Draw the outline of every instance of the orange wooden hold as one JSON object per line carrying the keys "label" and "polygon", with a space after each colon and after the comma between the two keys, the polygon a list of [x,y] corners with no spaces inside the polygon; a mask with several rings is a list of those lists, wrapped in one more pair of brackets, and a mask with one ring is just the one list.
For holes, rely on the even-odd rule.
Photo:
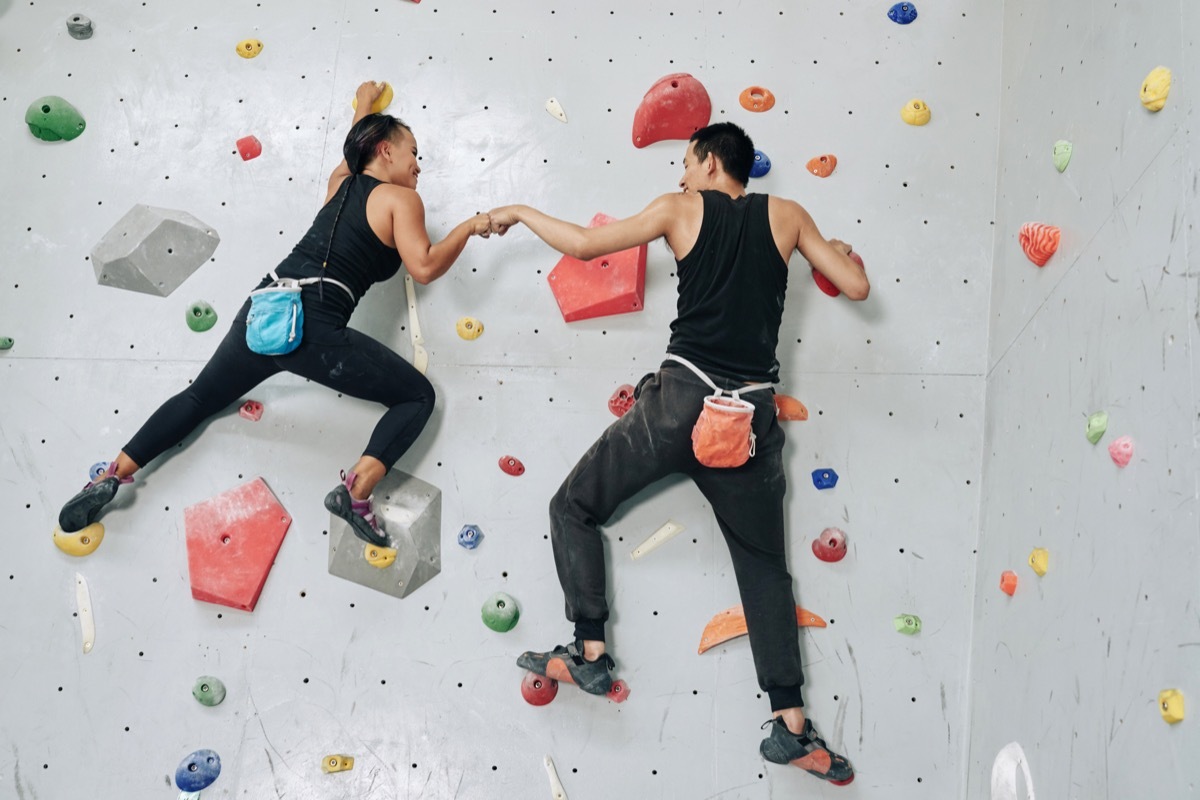
{"label": "orange wooden hold", "polygon": [[781,421],[805,421],[809,419],[809,413],[804,404],[794,397],[780,394],[776,394],[774,398],[777,411],[777,418]]}
{"label": "orange wooden hold", "polygon": [[837,167],[837,156],[830,154],[827,154],[815,157],[808,161],[806,167],[808,171],[818,177],[825,178],[829,177]]}
{"label": "orange wooden hold", "polygon": [[[739,636],[747,634],[748,630],[742,604],[716,614],[705,627],[698,649],[701,654],[714,647]],[[828,627],[824,619],[797,605],[795,609],[798,627]]]}
{"label": "orange wooden hold", "polygon": [[1019,235],[1021,245],[1030,261],[1041,267],[1045,265],[1050,257],[1055,253],[1059,246],[1061,233],[1059,227],[1033,222],[1022,225]]}
{"label": "orange wooden hold", "polygon": [[[569,256],[563,256],[548,276],[548,281],[565,321],[569,322],[603,316],[642,310],[644,303],[645,271],[648,245],[644,245],[598,257],[586,262]],[[611,217],[598,212],[587,226],[593,228],[616,221]]]}
{"label": "orange wooden hold", "polygon": [[189,574],[194,599],[252,612],[292,519],[261,477],[184,510]]}
{"label": "orange wooden hold", "polygon": [[770,110],[775,104],[775,98],[772,92],[762,86],[751,86],[742,91],[739,97],[739,101],[743,108],[753,112],[764,112]]}

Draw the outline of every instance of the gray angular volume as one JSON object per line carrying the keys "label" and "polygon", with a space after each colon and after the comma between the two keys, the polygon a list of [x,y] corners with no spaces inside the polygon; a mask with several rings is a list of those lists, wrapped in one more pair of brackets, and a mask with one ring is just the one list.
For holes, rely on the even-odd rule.
{"label": "gray angular volume", "polygon": [[139,204],[135,206],[114,225],[90,252],[98,284],[166,297],[211,257],[221,239],[214,229],[187,212]]}
{"label": "gray angular volume", "polygon": [[330,515],[328,573],[399,598],[404,598],[440,573],[441,490],[436,487],[404,472],[392,469],[374,489],[373,511],[391,547],[398,551],[394,563],[384,568],[372,566],[363,555],[368,543],[356,537],[349,525],[340,518]]}

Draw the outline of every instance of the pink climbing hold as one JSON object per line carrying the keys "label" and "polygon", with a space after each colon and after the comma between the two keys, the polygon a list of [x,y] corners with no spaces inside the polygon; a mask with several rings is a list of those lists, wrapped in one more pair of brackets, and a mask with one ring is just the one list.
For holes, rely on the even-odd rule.
{"label": "pink climbing hold", "polygon": [[499,464],[500,468],[506,473],[513,476],[519,476],[523,474],[526,469],[520,460],[508,455],[500,457]]}
{"label": "pink climbing hold", "polygon": [[631,409],[635,402],[634,393],[635,389],[632,385],[624,384],[619,387],[610,398],[608,402],[608,408],[616,417],[620,418]]}
{"label": "pink climbing hold", "polygon": [[247,161],[257,157],[262,154],[262,147],[261,143],[255,136],[251,135],[237,140],[236,145],[238,152],[243,160]]}
{"label": "pink climbing hold", "polygon": [[1023,225],[1020,230],[1019,235],[1020,243],[1030,261],[1040,267],[1044,266],[1048,260],[1057,250],[1059,245],[1061,232],[1059,228],[1051,225],[1030,222]]}
{"label": "pink climbing hold", "polygon": [[252,400],[248,400],[239,408],[239,415],[244,418],[254,422],[261,420],[263,413],[263,406],[261,402]]}
{"label": "pink climbing hold", "polygon": [[632,135],[633,146],[640,148],[659,141],[670,139],[688,140],[694,132],[708,125],[711,117],[712,109],[710,97],[702,84],[689,73],[675,73],[659,79],[644,96],[635,114]]}
{"label": "pink climbing hold", "polygon": [[1132,458],[1134,445],[1131,436],[1122,436],[1112,442],[1109,446],[1109,452],[1113,461],[1117,466],[1122,468],[1126,467]]}
{"label": "pink climbing hold", "polygon": [[847,547],[846,540],[846,534],[838,528],[826,528],[812,544],[813,553],[819,559],[826,562],[837,562],[843,559],[846,554]]}

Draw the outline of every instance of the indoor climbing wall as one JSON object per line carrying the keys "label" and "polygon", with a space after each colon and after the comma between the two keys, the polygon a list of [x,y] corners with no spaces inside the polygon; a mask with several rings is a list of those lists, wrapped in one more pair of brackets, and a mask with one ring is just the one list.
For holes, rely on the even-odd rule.
{"label": "indoor climbing wall", "polygon": [[[968,797],[987,797],[990,782],[1018,789],[991,797],[1026,799],[1024,770],[1006,753],[993,774],[992,764],[1008,743],[1020,744],[1031,781],[1028,798],[1193,797],[1200,793],[1199,738],[1192,718],[1177,721],[1171,690],[1181,693],[1194,718],[1200,662],[1198,515],[1197,397],[1198,203],[1196,178],[1200,149],[1194,92],[1200,72],[1200,13],[1194,3],[1115,3],[1101,10],[1089,3],[1009,3],[1004,18],[1003,84],[980,542],[971,671],[971,747],[968,762]],[[1060,228],[1060,246],[1039,269],[1024,254],[1018,232],[1030,221]],[[1161,65],[1174,73],[1169,95],[1156,113],[1143,105],[1164,95],[1150,74]],[[1055,142],[1070,142],[1071,158],[1060,174],[1055,165]],[[1018,580],[1011,598],[999,588],[1005,570]],[[1035,548],[1045,550],[1041,577],[1029,561]]]}
{"label": "indoor climbing wall", "polygon": [[[998,140],[1008,143],[1007,187],[1020,158],[1001,132],[1014,115],[1000,112],[1001,9],[986,0],[921,3],[912,22],[885,3],[817,2],[481,3],[394,0],[333,4],[302,0],[59,4],[0,1],[0,82],[6,191],[0,199],[0,336],[14,340],[0,355],[0,505],[8,532],[0,573],[0,797],[176,797],[175,766],[201,748],[219,753],[224,769],[204,798],[549,798],[544,756],[551,755],[570,798],[962,797],[967,783],[967,682],[976,560]],[[93,554],[72,558],[51,543],[58,507],[205,363],[250,288],[296,244],[319,206],[351,118],[350,98],[362,80],[387,80],[419,142],[428,225],[435,236],[496,203],[526,202],[585,225],[597,212],[624,218],[678,185],[683,141],[634,146],[631,124],[644,93],[675,72],[700,80],[712,100],[712,119],[742,123],[773,166],[750,188],[800,199],[827,235],[852,242],[874,284],[866,303],[825,296],[795,256],[780,347],[784,392],[807,404],[809,420],[787,422],[788,523],[798,602],[828,623],[801,632],[809,713],[825,737],[857,765],[858,781],[842,790],[759,758],[760,724],[769,717],[744,637],[696,654],[706,621],[739,601],[727,553],[709,509],[691,484],[671,479],[642,493],[606,527],[613,610],[609,641],[631,696],[620,706],[564,687],[549,707],[524,703],[515,656],[568,638],[547,535],[546,503],[573,464],[611,420],[608,397],[661,363],[675,306],[674,262],[661,242],[648,247],[643,311],[565,323],[547,281],[559,256],[521,229],[488,241],[474,239],[449,275],[417,290],[417,311],[438,403],[429,427],[397,467],[440,490],[440,572],[402,599],[328,574],[330,522],[320,500],[357,456],[381,409],[283,375],[243,398],[262,405],[258,422],[231,408],[137,476],[102,518],[107,534]],[[245,611],[192,598],[186,511],[260,478],[270,491],[255,490],[279,548],[259,594],[238,595]],[[214,231],[220,242],[175,289],[161,296],[181,266],[131,292],[132,273],[96,271],[95,248],[137,204],[192,215],[193,243],[154,262],[174,264]],[[411,318],[400,278],[371,290],[351,324],[411,357]],[[48,95],[72,104],[87,126],[68,141],[42,141],[24,123]],[[1138,122],[1146,146],[1105,156],[1089,178],[1095,188],[1116,162],[1132,180],[1172,138]],[[504,634],[483,625],[480,607],[500,590],[519,603],[520,623]],[[829,526],[846,531],[849,554],[836,564],[815,559],[811,543]],[[76,574],[86,581],[95,645],[83,653]],[[629,553],[669,520],[684,530],[637,561]],[[199,676],[220,678],[228,695],[213,707],[191,696]],[[738,98],[755,85],[774,95],[772,109],[749,111]],[[1160,447],[1157,476],[1119,475],[1175,489]],[[1167,390],[1125,402],[1146,419]],[[455,323],[470,315],[484,324],[482,337],[460,338]],[[325,774],[326,755],[353,756],[353,769]],[[474,550],[456,542],[468,523],[485,534]],[[73,37],[74,10],[93,23],[91,38]],[[812,471],[836,470],[836,487],[816,489]],[[506,454],[525,464],[519,477],[498,468]],[[1182,106],[1170,106],[1158,124],[1182,125]],[[1121,424],[1114,393],[1095,397]],[[1139,79],[1114,68],[1112,87]],[[997,544],[1020,536],[988,526]]]}

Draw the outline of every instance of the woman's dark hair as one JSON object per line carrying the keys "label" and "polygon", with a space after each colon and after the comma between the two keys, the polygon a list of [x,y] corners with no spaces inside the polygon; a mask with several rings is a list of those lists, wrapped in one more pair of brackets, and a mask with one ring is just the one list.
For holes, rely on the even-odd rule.
{"label": "woman's dark hair", "polygon": [[720,162],[725,172],[744,186],[748,184],[750,174],[754,161],[754,147],[751,139],[742,128],[731,122],[722,122],[707,126],[693,133],[689,140],[694,143],[695,157],[702,162],[711,152]]}
{"label": "woman's dark hair", "polygon": [[346,138],[343,148],[343,154],[352,173],[359,174],[374,157],[379,144],[394,137],[402,130],[411,133],[411,129],[400,119],[384,114],[375,113],[368,115],[352,126]]}

